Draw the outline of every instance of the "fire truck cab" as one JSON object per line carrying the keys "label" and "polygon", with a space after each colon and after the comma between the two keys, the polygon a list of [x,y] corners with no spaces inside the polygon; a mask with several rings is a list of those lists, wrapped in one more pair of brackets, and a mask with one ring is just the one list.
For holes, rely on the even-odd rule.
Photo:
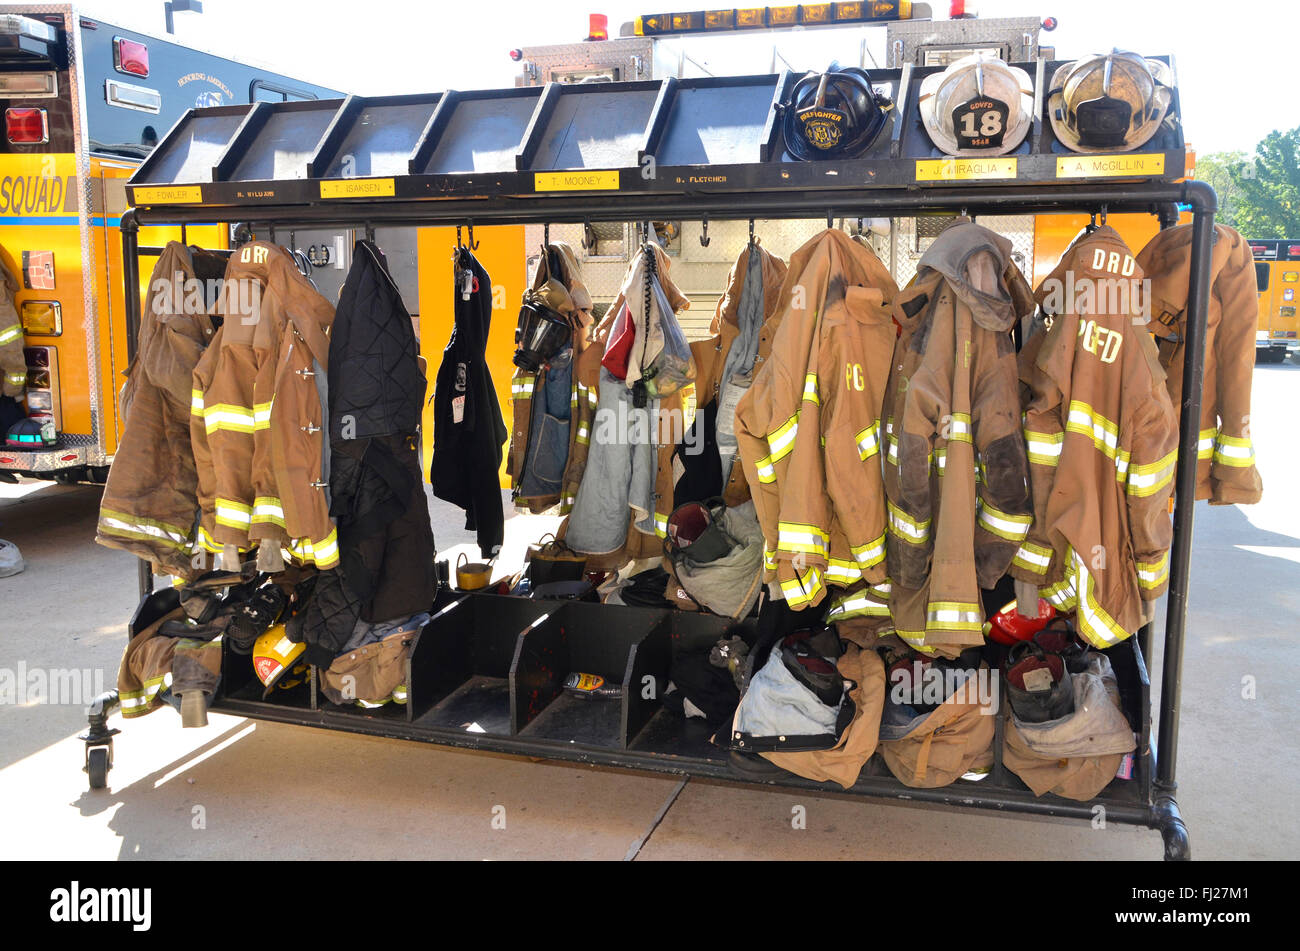
{"label": "fire truck cab", "polygon": [[[30,448],[7,447],[0,431],[0,480],[13,481],[20,476],[68,482],[103,482],[123,428],[119,397],[127,361],[127,324],[121,282],[120,216],[126,208],[125,181],[178,119],[191,108],[263,101],[309,100],[339,97],[339,92],[84,16],[66,4],[0,5],[0,108],[4,113],[5,134],[0,139],[0,255],[20,286],[13,302],[20,317],[27,367],[24,411],[55,436],[53,444]],[[226,227],[144,228],[141,244],[156,247],[176,238],[214,248],[228,247]],[[193,150],[213,152],[214,143],[194,142]],[[147,260],[141,274],[147,280],[150,264]]]}
{"label": "fire truck cab", "polygon": [[1289,351],[1300,346],[1300,321],[1297,317],[1296,291],[1300,286],[1300,239],[1264,239],[1249,241],[1255,263],[1259,308],[1256,347],[1257,361],[1267,363],[1281,363]]}

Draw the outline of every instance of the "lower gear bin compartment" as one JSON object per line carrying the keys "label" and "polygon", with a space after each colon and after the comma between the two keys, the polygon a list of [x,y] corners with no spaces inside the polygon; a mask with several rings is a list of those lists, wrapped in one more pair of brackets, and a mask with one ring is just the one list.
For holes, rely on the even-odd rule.
{"label": "lower gear bin compartment", "polygon": [[559,603],[475,593],[442,609],[431,618],[412,647],[408,685],[408,716],[417,726],[477,734],[514,735],[530,717],[527,699],[520,700],[518,680],[513,675],[525,642],[564,608]]}
{"label": "lower gear bin compartment", "polygon": [[[537,627],[527,638],[515,676],[522,695],[534,717],[523,732],[527,738],[596,748],[625,749],[659,709],[668,678],[670,652],[668,625],[661,610],[570,602],[548,624]],[[565,689],[566,680],[574,675],[584,676],[586,685],[594,686],[598,677],[604,685],[582,696]]]}

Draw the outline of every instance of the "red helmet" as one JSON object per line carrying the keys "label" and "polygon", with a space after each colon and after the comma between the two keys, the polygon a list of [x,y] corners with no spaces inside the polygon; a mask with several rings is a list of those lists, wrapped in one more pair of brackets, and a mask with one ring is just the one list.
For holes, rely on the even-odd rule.
{"label": "red helmet", "polygon": [[1056,616],[1056,610],[1045,600],[1040,598],[1038,602],[1038,617],[1027,616],[1018,611],[1015,601],[1008,603],[985,624],[985,635],[998,644],[1009,646],[1021,641],[1030,640]]}

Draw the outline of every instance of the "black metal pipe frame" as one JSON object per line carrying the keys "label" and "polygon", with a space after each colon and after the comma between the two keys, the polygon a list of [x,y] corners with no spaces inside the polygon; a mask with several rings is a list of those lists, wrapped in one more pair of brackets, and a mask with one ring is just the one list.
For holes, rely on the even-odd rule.
{"label": "black metal pipe frame", "polygon": [[[140,276],[139,271],[138,240],[139,220],[134,209],[128,209],[120,219],[123,255],[123,274],[126,314],[126,324],[127,366],[129,371],[135,364],[142,313],[139,291]],[[138,564],[138,581],[141,598],[153,591],[154,582],[151,563],[141,558]]]}
{"label": "black metal pipe frame", "polygon": [[[1186,831],[1174,799],[1181,681],[1193,523],[1211,244],[1217,198],[1212,188],[1203,182],[1107,185],[1087,184],[885,190],[853,194],[842,191],[782,194],[638,196],[615,200],[610,196],[556,198],[540,196],[476,201],[426,200],[307,205],[130,209],[121,218],[129,346],[133,355],[140,308],[137,252],[139,225],[223,221],[352,226],[358,223],[413,226],[463,223],[471,218],[480,225],[679,219],[816,218],[830,210],[842,217],[903,217],[962,208],[976,214],[1087,213],[1106,207],[1109,213],[1136,212],[1167,216],[1170,203],[1189,205],[1193,212],[1193,232],[1175,512],[1166,621],[1154,797],[1145,809],[1111,815],[1117,820],[1159,828],[1165,836],[1167,858],[1186,858]],[[883,790],[879,793],[1031,813],[1087,817],[1087,806],[1040,802],[965,787],[955,794]],[[429,740],[383,720],[369,727],[339,718],[316,722],[289,714],[267,718],[415,739]],[[542,747],[525,741],[439,740],[444,743],[536,754]],[[645,755],[597,757],[613,765],[648,769]]]}

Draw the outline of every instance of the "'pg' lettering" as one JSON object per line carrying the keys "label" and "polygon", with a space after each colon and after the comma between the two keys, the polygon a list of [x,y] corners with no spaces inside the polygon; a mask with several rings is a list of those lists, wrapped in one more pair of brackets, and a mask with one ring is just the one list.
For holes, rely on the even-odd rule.
{"label": "'pg' lettering", "polygon": [[1093,252],[1092,269],[1099,271],[1105,271],[1127,277],[1131,276],[1135,270],[1135,260],[1129,255],[1122,255],[1117,252],[1108,252],[1102,248],[1096,248]]}
{"label": "'pg' lettering", "polygon": [[861,365],[855,363],[853,364],[846,364],[846,384],[847,388],[861,392],[865,390],[865,384],[863,371]]}
{"label": "'pg' lettering", "polygon": [[265,246],[253,245],[249,245],[241,249],[240,256],[241,263],[251,263],[260,264],[265,263],[268,257],[268,250]]}
{"label": "'pg' lettering", "polygon": [[1109,364],[1114,362],[1123,343],[1122,333],[1101,327],[1094,319],[1085,322],[1081,321],[1079,327],[1080,344],[1085,351],[1097,356],[1104,363]]}

